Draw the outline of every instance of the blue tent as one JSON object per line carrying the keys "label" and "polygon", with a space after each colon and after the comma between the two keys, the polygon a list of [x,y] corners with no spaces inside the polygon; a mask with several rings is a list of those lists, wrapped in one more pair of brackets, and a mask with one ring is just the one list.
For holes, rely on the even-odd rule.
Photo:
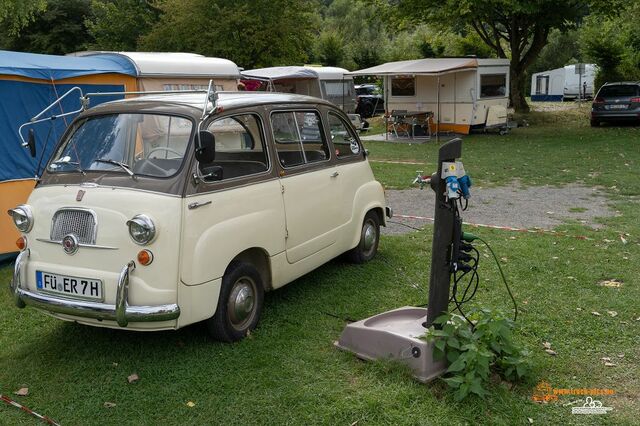
{"label": "blue tent", "polygon": [[[73,120],[72,116],[35,125],[37,148],[37,155],[35,159],[28,154],[28,150],[21,147],[18,132],[18,128],[61,96],[74,86],[80,87],[85,92],[124,92],[127,84],[135,84],[136,69],[134,65],[125,58],[113,57],[78,57],[45,55],[4,51],[0,51],[0,182],[10,180],[33,178],[38,163],[45,163],[66,127]],[[71,95],[50,113],[57,114],[78,109],[80,105],[78,96]],[[103,97],[91,99],[93,105],[123,97]]]}

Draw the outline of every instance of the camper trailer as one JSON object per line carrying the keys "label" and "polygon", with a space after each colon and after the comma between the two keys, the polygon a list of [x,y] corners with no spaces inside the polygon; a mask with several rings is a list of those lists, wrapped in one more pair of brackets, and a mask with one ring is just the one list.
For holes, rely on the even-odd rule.
{"label": "camper trailer", "polygon": [[426,113],[432,117],[431,131],[450,131],[467,135],[472,130],[496,126],[506,129],[507,119],[506,109],[509,99],[509,59],[482,59],[471,57],[463,58],[433,58],[386,63],[378,66],[353,72],[352,75],[371,75],[383,77],[386,114],[393,115],[394,111],[401,111],[407,115]]}
{"label": "camper trailer", "polygon": [[594,91],[594,83],[596,68],[595,64],[585,64],[582,76],[576,73],[576,64],[533,74],[531,78],[531,101],[561,101],[569,99],[577,99],[580,95],[584,98],[589,98],[593,97]]}
{"label": "camper trailer", "polygon": [[209,80],[213,79],[217,91],[235,91],[240,77],[240,70],[234,62],[226,59],[202,56],[198,54],[188,53],[125,52],[113,52],[89,51],[75,53],[71,55],[107,58],[117,58],[128,61],[135,67],[139,91],[207,90]]}
{"label": "camper trailer", "polygon": [[[0,51],[0,129],[2,136],[0,140],[0,213],[0,255],[0,260],[11,256],[18,251],[15,242],[20,236],[10,219],[4,212],[13,207],[26,201],[36,182],[35,176],[38,166],[44,167],[57,142],[74,116],[62,116],[68,112],[76,110],[80,107],[77,97],[64,99],[50,112],[61,117],[54,121],[35,125],[38,135],[36,141],[38,154],[34,159],[19,145],[18,126],[22,123],[28,121],[56,99],[73,87],[78,87],[84,92],[121,92],[136,90],[136,69],[131,63],[120,58],[109,58],[87,57],[83,58],[4,51]],[[107,96],[94,100],[94,105],[107,101],[118,99],[123,96]]]}
{"label": "camper trailer", "polygon": [[242,71],[242,78],[248,90],[257,90],[299,94],[321,98],[329,101],[340,107],[347,113],[355,113],[355,92],[353,78],[346,69],[334,67],[308,66],[292,66],[272,67]]}

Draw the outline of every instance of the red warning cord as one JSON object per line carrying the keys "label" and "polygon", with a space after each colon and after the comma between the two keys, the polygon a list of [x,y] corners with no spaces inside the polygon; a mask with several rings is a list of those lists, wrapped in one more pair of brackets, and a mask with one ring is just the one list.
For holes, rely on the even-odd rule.
{"label": "red warning cord", "polygon": [[0,400],[25,412],[44,421],[46,423],[53,426],[61,426],[53,420],[46,416],[41,415],[24,406],[4,395],[0,394]]}

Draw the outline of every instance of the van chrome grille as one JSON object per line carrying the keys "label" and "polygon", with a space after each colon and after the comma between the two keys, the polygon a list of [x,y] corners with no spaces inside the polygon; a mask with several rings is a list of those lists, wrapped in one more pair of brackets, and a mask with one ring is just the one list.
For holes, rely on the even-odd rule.
{"label": "van chrome grille", "polygon": [[96,217],[94,212],[89,210],[73,209],[60,209],[53,215],[50,237],[51,241],[61,241],[67,234],[74,234],[80,243],[94,245],[96,237]]}

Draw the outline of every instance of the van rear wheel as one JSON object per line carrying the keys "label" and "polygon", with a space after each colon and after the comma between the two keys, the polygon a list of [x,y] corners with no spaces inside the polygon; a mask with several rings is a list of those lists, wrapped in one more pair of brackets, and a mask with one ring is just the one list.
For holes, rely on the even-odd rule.
{"label": "van rear wheel", "polygon": [[360,240],[357,246],[346,253],[347,259],[353,263],[360,264],[364,263],[372,259],[377,252],[380,235],[380,220],[378,214],[372,210],[366,214],[362,224]]}
{"label": "van rear wheel", "polygon": [[253,265],[244,262],[234,261],[229,266],[223,277],[217,309],[215,315],[207,321],[207,326],[212,336],[217,340],[227,342],[234,342],[242,339],[257,326],[263,305],[264,295],[264,289],[260,275]]}

